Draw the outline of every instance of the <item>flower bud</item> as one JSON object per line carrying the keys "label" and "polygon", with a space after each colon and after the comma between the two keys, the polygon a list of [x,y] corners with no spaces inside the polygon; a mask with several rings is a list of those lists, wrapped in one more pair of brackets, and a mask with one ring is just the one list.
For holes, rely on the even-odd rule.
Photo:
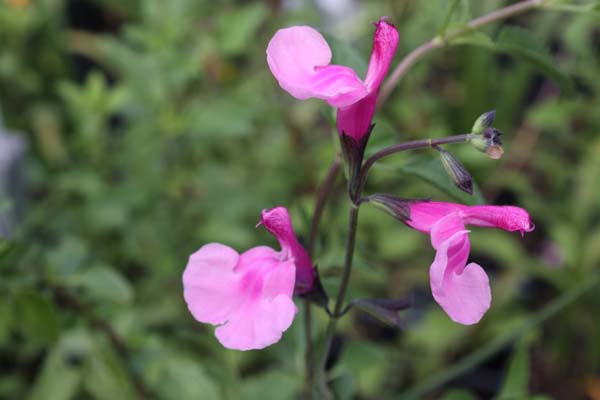
{"label": "flower bud", "polygon": [[360,310],[376,318],[386,324],[396,328],[402,328],[402,321],[397,312],[411,307],[413,302],[412,298],[396,299],[373,299],[359,298],[351,301],[350,304]]}
{"label": "flower bud", "polygon": [[496,111],[492,110],[485,113],[479,116],[475,122],[472,128],[472,133],[479,134],[483,132],[487,128],[491,127],[494,121],[496,115]]}
{"label": "flower bud", "polygon": [[502,132],[494,128],[488,127],[483,132],[481,135],[473,135],[470,139],[471,144],[478,150],[487,154],[490,158],[494,159],[498,159],[502,156],[503,152],[501,138]]}
{"label": "flower bud", "polygon": [[471,195],[473,191],[472,179],[469,173],[463,165],[450,153],[440,147],[436,147],[440,154],[441,161],[444,168],[447,173],[453,181],[456,186],[463,191]]}

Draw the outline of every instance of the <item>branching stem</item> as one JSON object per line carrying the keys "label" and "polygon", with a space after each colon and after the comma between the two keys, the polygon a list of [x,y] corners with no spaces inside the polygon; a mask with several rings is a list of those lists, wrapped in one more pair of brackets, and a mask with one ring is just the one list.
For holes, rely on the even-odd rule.
{"label": "branching stem", "polygon": [[485,25],[510,17],[515,16],[535,8],[542,6],[547,0],[525,0],[494,11],[470,21],[466,27],[453,30],[449,32],[442,37],[437,36],[433,38],[411,51],[395,68],[391,73],[389,78],[382,87],[378,100],[378,106],[384,103],[398,83],[414,63],[434,49],[442,46],[447,42],[472,30],[475,30]]}

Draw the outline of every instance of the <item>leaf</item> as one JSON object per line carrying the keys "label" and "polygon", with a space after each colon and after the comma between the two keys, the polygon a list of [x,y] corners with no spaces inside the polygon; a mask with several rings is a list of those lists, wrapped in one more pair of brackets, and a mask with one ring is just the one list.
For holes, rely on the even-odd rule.
{"label": "leaf", "polygon": [[13,329],[15,319],[14,310],[14,306],[12,302],[10,297],[5,294],[0,299],[0,347],[2,347],[8,339],[12,329]]}
{"label": "leaf", "polygon": [[343,372],[333,379],[331,383],[335,394],[335,398],[341,400],[350,400],[355,399],[356,389],[353,377],[351,373],[347,372]]}
{"label": "leaf", "polygon": [[468,7],[468,3],[462,0],[449,0],[447,10],[442,23],[438,32],[438,35],[443,37],[451,23],[453,17],[459,7],[458,7],[461,3],[464,8]]}
{"label": "leaf", "polygon": [[19,293],[16,300],[17,306],[17,317],[22,333],[30,339],[43,345],[48,344],[55,340],[58,336],[59,332],[59,324],[57,312],[53,303],[41,295],[32,291],[26,291]]}
{"label": "leaf", "polygon": [[528,398],[528,386],[530,375],[530,368],[529,347],[525,343],[521,342],[516,348],[511,358],[502,388],[498,397],[499,400],[522,399]]}
{"label": "leaf", "polygon": [[334,36],[329,34],[325,34],[323,35],[329,44],[332,52],[332,60],[331,64],[342,65],[350,67],[356,72],[359,77],[365,76],[368,64],[367,63],[368,57],[362,54],[355,48],[351,46],[345,41],[341,40]]}
{"label": "leaf", "polygon": [[[335,380],[339,380],[339,386],[334,384],[336,388],[336,392],[340,395],[343,390],[343,385],[347,386],[351,382],[351,390],[347,399],[360,398],[371,399],[378,398],[382,388],[382,383],[386,381],[389,376],[387,364],[389,354],[386,348],[376,343],[359,340],[354,340],[346,345],[338,363],[335,368],[335,372],[339,377]],[[353,391],[357,392],[352,396]]]}
{"label": "leaf", "polygon": [[249,44],[254,41],[257,30],[268,15],[268,10],[264,3],[255,3],[251,5],[236,8],[235,11],[226,13],[220,17],[217,23],[217,34],[219,47],[223,53],[230,56],[239,54],[245,52]]}
{"label": "leaf", "polygon": [[569,80],[565,74],[556,67],[556,62],[552,57],[548,51],[545,43],[531,34],[528,30],[518,27],[507,27],[502,29],[496,41],[496,47],[498,51],[505,52],[520,58],[537,66],[546,75],[562,86],[568,86]]}
{"label": "leaf", "polygon": [[75,398],[83,375],[85,361],[89,350],[89,342],[87,337],[81,332],[64,334],[60,340],[52,349],[45,359],[41,371],[37,376],[29,396],[29,400],[65,400]]}
{"label": "leaf", "polygon": [[92,339],[90,353],[86,365],[83,381],[84,386],[93,398],[102,400],[125,399],[132,399],[137,398],[131,379],[122,363],[121,359],[115,354],[112,348],[104,343],[104,341]]}
{"label": "leaf", "polygon": [[471,29],[467,26],[463,27],[467,30],[458,36],[449,40],[447,44],[454,45],[473,45],[483,47],[492,50],[496,50],[494,41],[486,34],[480,31]]}
{"label": "leaf", "polygon": [[47,255],[47,262],[49,274],[56,278],[60,278],[68,276],[74,273],[82,264],[87,256],[88,250],[85,243],[78,237],[69,235],[65,235],[61,240],[58,246],[50,251]]}
{"label": "leaf", "polygon": [[108,266],[100,265],[72,275],[66,280],[67,285],[81,288],[87,292],[94,300],[101,302],[107,301],[122,304],[127,304],[131,302],[133,298],[133,289],[127,280],[116,270]]}
{"label": "leaf", "polygon": [[463,192],[455,186],[453,182],[449,179],[439,159],[431,159],[423,157],[417,157],[400,167],[401,171],[421,178],[442,191],[461,203],[470,204],[484,204],[485,202],[477,184],[473,180],[473,195],[471,196]]}
{"label": "leaf", "polygon": [[[248,105],[216,98],[217,99],[194,102],[190,101],[187,108],[183,112],[183,119],[191,134],[202,137],[213,137],[221,139],[225,137],[239,137],[247,135],[251,132],[253,128]],[[235,114],[235,118],[231,117]]]}
{"label": "leaf", "polygon": [[300,380],[287,374],[282,371],[276,370],[270,370],[259,375],[249,377],[243,380],[241,391],[241,395],[239,398],[247,400],[291,400],[296,398],[297,393],[300,389]]}
{"label": "leaf", "polygon": [[439,399],[442,400],[476,400],[477,398],[475,395],[468,391],[463,389],[452,389],[444,393],[444,395]]}
{"label": "leaf", "polygon": [[184,400],[205,399],[209,400],[214,399],[219,399],[219,393],[217,388],[213,381],[209,378],[202,367],[201,363],[190,358],[185,358],[174,354],[169,356],[158,368],[156,376],[154,377],[156,381],[155,386],[158,393],[162,394],[162,398],[171,398]]}
{"label": "leaf", "polygon": [[451,45],[473,45],[497,52],[509,54],[516,57],[533,64],[543,73],[562,87],[568,90],[571,84],[570,80],[567,75],[558,69],[555,61],[549,52],[545,43],[533,35],[528,30],[518,27],[511,26],[503,28],[495,41],[485,34],[476,30],[472,30],[467,27],[464,33],[447,41]]}
{"label": "leaf", "polygon": [[596,16],[600,15],[600,1],[594,1],[589,3],[579,4],[561,4],[561,1],[556,1],[554,2],[547,2],[543,4],[544,8],[563,12],[584,13],[587,15],[592,15]]}

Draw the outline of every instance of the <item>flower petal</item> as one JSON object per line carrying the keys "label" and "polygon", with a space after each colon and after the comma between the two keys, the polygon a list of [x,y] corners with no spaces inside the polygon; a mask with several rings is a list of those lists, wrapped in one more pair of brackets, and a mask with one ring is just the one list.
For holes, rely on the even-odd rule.
{"label": "flower petal", "polygon": [[367,89],[362,81],[351,68],[343,66],[329,65],[331,58],[331,51],[327,43],[321,34],[313,28],[306,26],[295,26],[277,31],[269,43],[267,50],[267,61],[270,69],[282,88],[298,99],[318,98],[325,100],[334,107],[343,107],[354,103],[367,95]]}
{"label": "flower petal", "polygon": [[237,310],[228,323],[216,329],[215,334],[219,341],[227,348],[241,350],[261,349],[275,343],[281,339],[282,333],[290,327],[296,312],[296,308],[290,297],[285,295],[279,295],[271,300],[265,299],[250,303]]}
{"label": "flower petal", "polygon": [[340,107],[337,113],[337,126],[339,134],[345,134],[352,137],[358,141],[369,131],[374,116],[379,88],[388,70],[398,45],[399,37],[397,29],[391,24],[382,19],[374,25],[376,25],[371,56],[364,83],[369,94],[357,102],[348,106],[338,106]]}
{"label": "flower petal", "polygon": [[371,56],[365,79],[365,83],[370,93],[378,91],[379,87],[388,71],[390,65],[396,51],[399,40],[399,34],[396,28],[393,24],[387,22],[383,17],[375,24],[376,28]]}
{"label": "flower petal", "polygon": [[239,258],[238,253],[230,247],[217,243],[211,243],[201,247],[198,251],[191,255],[183,275],[184,297],[190,311],[196,320],[206,323],[219,324],[226,322],[230,314],[240,305],[240,299],[236,292],[239,276],[233,272]]}
{"label": "flower petal", "polygon": [[456,233],[460,231],[464,231],[465,227],[462,219],[458,212],[454,211],[441,218],[435,223],[431,229],[431,241],[434,249],[438,249],[441,244],[446,241]]}
{"label": "flower petal", "polygon": [[410,219],[406,223],[411,227],[425,233],[430,233],[434,225],[442,218],[451,213],[462,210],[462,205],[453,203],[437,202],[431,202],[426,201],[422,202],[417,202],[410,205]]}
{"label": "flower petal", "polygon": [[462,214],[466,224],[478,226],[499,228],[508,231],[520,231],[521,233],[530,232],[535,228],[527,211],[519,207],[509,206],[470,206],[463,209]]}
{"label": "flower petal", "polygon": [[430,268],[430,282],[432,293],[435,299],[453,321],[467,325],[474,324],[480,321],[482,317],[489,308],[491,301],[491,294],[488,277],[483,269],[477,263],[471,263],[465,266],[470,248],[467,231],[458,231],[441,244],[437,250],[436,256]]}
{"label": "flower petal", "polygon": [[339,134],[344,134],[350,136],[358,141],[369,131],[372,122],[376,107],[377,93],[371,93],[357,102],[347,107],[339,108],[337,112],[336,122]]}
{"label": "flower petal", "polygon": [[269,209],[263,210],[261,214],[261,222],[263,226],[277,238],[280,243],[283,252],[289,255],[295,264],[296,276],[296,294],[303,294],[313,289],[315,272],[311,261],[306,251],[298,241],[294,232],[291,219],[288,211],[285,207],[279,206]]}
{"label": "flower petal", "polygon": [[[226,347],[241,350],[260,349],[279,341],[284,331],[288,329],[292,322],[297,310],[291,298],[293,294],[295,277],[295,267],[293,261],[273,262],[268,257],[263,264],[255,262],[260,261],[257,257],[258,252],[255,248],[241,255],[239,263],[243,264],[248,262],[253,264],[249,267],[243,268],[247,271],[246,275],[254,274],[251,279],[255,281],[245,287],[246,291],[250,291],[250,295],[245,297],[245,301],[231,315],[228,322],[217,329],[215,334],[221,343]],[[250,252],[249,258],[244,257]]]}

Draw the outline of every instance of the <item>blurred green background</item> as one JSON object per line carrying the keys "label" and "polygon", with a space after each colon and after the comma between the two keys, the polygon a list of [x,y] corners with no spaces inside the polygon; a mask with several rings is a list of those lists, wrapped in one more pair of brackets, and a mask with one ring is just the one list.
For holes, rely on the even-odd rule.
{"label": "blurred green background", "polygon": [[[3,0],[0,4],[0,106],[4,129],[26,140],[27,149],[0,186],[0,212],[9,223],[0,245],[0,399],[134,398],[181,399],[292,399],[302,397],[304,348],[300,314],[281,342],[263,351],[239,352],[222,349],[209,326],[195,322],[182,299],[181,275],[188,256],[206,242],[219,241],[240,251],[259,244],[277,245],[266,231],[254,228],[262,209],[282,204],[290,208],[298,235],[306,239],[315,192],[338,148],[331,109],[319,101],[296,101],[278,87],[265,62],[266,45],[276,29],[294,24],[309,24],[324,32],[333,49],[334,62],[354,66],[362,75],[370,53],[373,21],[386,14],[398,27],[402,37],[395,61],[436,34],[508,3],[501,1],[232,1]],[[495,126],[504,132],[505,156],[493,161],[464,144],[448,147],[471,172],[481,191],[471,198],[455,189],[442,174],[434,152],[422,151],[391,158],[373,170],[366,191],[453,201],[517,205],[529,209],[537,229],[523,238],[514,233],[473,228],[471,259],[483,265],[490,276],[493,300],[490,311],[479,325],[467,327],[452,323],[431,298],[427,272],[434,255],[427,236],[414,232],[379,211],[365,206],[360,218],[357,258],[350,296],[391,297],[413,296],[415,307],[401,314],[406,328],[398,332],[355,310],[342,320],[329,364],[338,399],[406,398],[483,399],[600,399],[600,298],[598,294],[600,241],[600,16],[586,2],[560,2],[555,9],[531,12],[462,37],[424,58],[411,69],[375,117],[376,126],[367,153],[400,141],[468,132],[477,115],[494,108],[499,112]],[[343,257],[347,204],[341,176],[323,218],[315,259],[329,291],[335,290]],[[316,309],[315,340],[323,335],[326,314]],[[455,13],[445,18],[452,3]]]}

